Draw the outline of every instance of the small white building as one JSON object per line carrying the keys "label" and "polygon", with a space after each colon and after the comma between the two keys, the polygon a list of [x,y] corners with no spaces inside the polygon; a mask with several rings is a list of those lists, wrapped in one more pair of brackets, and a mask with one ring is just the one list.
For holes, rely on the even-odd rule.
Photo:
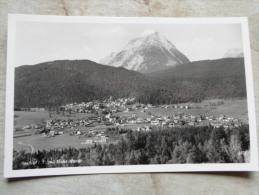
{"label": "small white building", "polygon": [[79,130],[77,130],[76,133],[76,135],[81,135],[83,133]]}
{"label": "small white building", "polygon": [[151,121],[150,124],[154,126],[156,126],[160,123],[159,122],[158,120],[153,120],[155,121]]}
{"label": "small white building", "polygon": [[53,130],[52,129],[49,133],[50,136],[54,137],[55,135],[55,131]]}
{"label": "small white building", "polygon": [[89,140],[91,139],[85,141],[87,142],[84,143],[88,144],[92,144],[93,142],[93,140]]}

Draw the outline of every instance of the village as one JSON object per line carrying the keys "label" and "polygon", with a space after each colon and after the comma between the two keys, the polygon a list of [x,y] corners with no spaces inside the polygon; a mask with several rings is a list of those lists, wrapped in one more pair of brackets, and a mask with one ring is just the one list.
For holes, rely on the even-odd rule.
{"label": "village", "polygon": [[[57,117],[53,117],[40,124],[32,124],[23,126],[21,130],[34,130],[35,133],[44,135],[48,137],[52,137],[64,135],[74,136],[78,136],[86,139],[80,144],[108,143],[111,142],[107,133],[107,128],[130,129],[134,131],[152,131],[153,129],[174,128],[174,127],[181,128],[192,126],[212,126],[216,128],[222,127],[226,130],[241,126],[246,121],[242,119],[231,117],[221,114],[217,116],[214,116],[208,113],[194,114],[200,108],[191,103],[185,104],[161,105],[141,104],[136,102],[135,98],[121,98],[113,100],[112,97],[102,101],[94,101],[78,103],[68,104],[62,106],[56,111],[51,110],[48,111],[50,115],[54,116],[54,112],[58,112],[59,115],[71,114],[76,113],[81,113],[81,116],[87,116],[82,118],[74,119],[70,117],[60,119]],[[225,103],[222,101],[217,101],[204,106],[211,106],[212,109]],[[32,108],[29,112],[35,112],[36,108]]]}

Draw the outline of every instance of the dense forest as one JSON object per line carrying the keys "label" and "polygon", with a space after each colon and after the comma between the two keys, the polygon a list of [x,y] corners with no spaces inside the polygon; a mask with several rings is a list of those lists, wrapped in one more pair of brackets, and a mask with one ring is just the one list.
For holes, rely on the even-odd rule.
{"label": "dense forest", "polygon": [[244,58],[222,58],[224,59],[196,61],[184,64],[183,65],[169,68],[163,71],[159,71],[153,72],[148,74],[148,76],[159,79],[164,82],[171,83],[179,83],[184,89],[185,87],[188,92],[191,88],[191,84],[197,91],[197,95],[200,96],[199,99],[206,98],[225,98],[246,97],[246,82],[245,75]]}
{"label": "dense forest", "polygon": [[44,168],[52,167],[83,166],[121,165],[154,164],[171,164],[194,163],[239,163],[248,162],[249,160],[245,153],[250,150],[249,131],[249,125],[241,125],[243,126],[228,130],[221,128],[214,128],[210,126],[179,128],[154,129],[148,132],[144,131],[121,130],[114,128],[107,129],[107,134],[118,136],[119,140],[118,144],[97,144],[91,147],[87,147],[78,149],[69,147],[65,149],[45,151],[38,151],[31,154],[24,151],[14,151],[13,156],[13,169]]}
{"label": "dense forest", "polygon": [[15,107],[38,107],[57,106],[74,102],[83,102],[106,99],[111,96],[115,98],[126,97],[135,97],[137,101],[142,103],[161,104],[188,102],[199,102],[207,98],[246,98],[246,90],[244,66],[244,60],[241,58],[229,58],[218,60],[202,61],[185,64],[163,71],[146,75],[120,67],[118,68],[101,65],[88,60],[63,60],[43,63],[31,66],[23,66],[15,68]]}

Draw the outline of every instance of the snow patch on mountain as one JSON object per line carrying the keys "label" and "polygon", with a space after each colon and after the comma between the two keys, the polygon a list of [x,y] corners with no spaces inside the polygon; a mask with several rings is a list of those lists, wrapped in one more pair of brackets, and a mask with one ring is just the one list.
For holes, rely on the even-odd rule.
{"label": "snow patch on mountain", "polygon": [[110,55],[107,56],[100,60],[99,63],[106,65],[109,65],[107,64],[110,60],[111,62],[111,60],[115,55],[115,53],[113,52],[111,52]]}
{"label": "snow patch on mountain", "polygon": [[143,36],[148,36],[152,34],[156,33],[156,31],[152,29],[150,29],[145,31],[140,35]]}
{"label": "snow patch on mountain", "polygon": [[153,30],[149,30],[144,32],[141,36],[132,40],[124,47],[122,51],[117,53],[118,54],[113,54],[107,57],[100,61],[100,63],[117,67],[121,66],[131,70],[142,72],[149,72],[154,70],[158,70],[160,66],[163,68],[166,66],[175,66],[181,64],[190,62],[188,58],[183,54],[177,50],[175,46],[161,34],[158,32]]}
{"label": "snow patch on mountain", "polygon": [[138,69],[138,64],[141,64],[143,61],[143,57],[140,55],[135,55],[130,62],[129,62],[127,67],[128,69],[137,71]]}
{"label": "snow patch on mountain", "polygon": [[231,48],[230,50],[229,48],[223,57],[226,58],[233,58],[240,57],[244,57],[243,50],[242,48]]}

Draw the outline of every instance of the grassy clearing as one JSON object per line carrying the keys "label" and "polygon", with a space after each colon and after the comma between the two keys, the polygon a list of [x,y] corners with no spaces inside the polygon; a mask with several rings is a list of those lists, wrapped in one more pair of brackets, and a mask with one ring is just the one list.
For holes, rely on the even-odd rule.
{"label": "grassy clearing", "polygon": [[31,112],[19,111],[15,111],[14,114],[15,115],[14,120],[14,127],[16,128],[20,128],[26,125],[36,124],[41,123],[45,123],[43,122],[49,119],[49,115],[48,112]]}
{"label": "grassy clearing", "polygon": [[[67,148],[70,147],[78,148],[91,147],[95,145],[93,144],[82,144],[85,143],[87,139],[93,139],[88,137],[80,136],[74,136],[76,135],[71,136],[68,134],[62,134],[64,135],[59,135],[52,137],[43,136],[41,135],[28,137],[24,137],[14,138],[14,150],[18,151],[25,150],[29,152],[31,152],[31,145],[34,149],[34,151],[42,150],[61,149]],[[112,140],[114,141],[109,141],[109,143],[117,143],[117,140]]]}
{"label": "grassy clearing", "polygon": [[223,99],[224,103],[223,105],[215,106],[210,106],[209,102],[216,102],[216,100],[212,100],[210,101],[206,101],[199,103],[190,103],[191,109],[188,109],[172,108],[172,104],[168,109],[158,107],[156,108],[151,108],[146,111],[147,113],[149,112],[154,115],[167,116],[171,116],[177,113],[183,113],[197,115],[205,114],[212,115],[216,117],[220,116],[221,115],[226,115],[226,117],[241,118],[239,119],[247,120],[248,114],[247,116],[248,111],[247,106],[247,100],[224,100]]}
{"label": "grassy clearing", "polygon": [[[67,134],[63,134],[65,135],[61,135],[53,137],[41,136],[43,137],[38,136],[33,138],[28,138],[28,137],[23,140],[14,138],[14,149],[18,151],[22,150],[22,149],[31,151],[32,150],[28,147],[25,147],[23,144],[31,145],[34,149],[35,151],[39,150],[43,150],[43,149],[47,150],[54,149],[60,149],[69,147],[69,146],[77,148],[85,147],[87,146],[80,143],[85,142],[86,138],[78,136],[70,136]],[[19,142],[22,142],[22,144],[19,144]],[[88,147],[90,146],[88,145],[87,145]]]}

